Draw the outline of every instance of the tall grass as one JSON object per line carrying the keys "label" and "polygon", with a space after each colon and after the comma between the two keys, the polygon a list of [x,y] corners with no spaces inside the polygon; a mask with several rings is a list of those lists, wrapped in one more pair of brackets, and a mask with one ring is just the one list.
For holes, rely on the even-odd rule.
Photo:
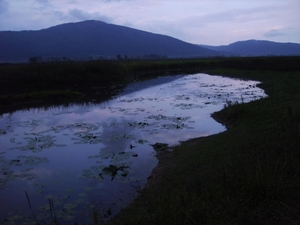
{"label": "tall grass", "polygon": [[252,58],[217,58],[195,59],[182,59],[152,60],[148,61],[142,60],[111,61],[107,60],[80,62],[57,62],[29,64],[0,64],[0,82],[1,87],[0,94],[17,94],[36,91],[67,89],[72,90],[77,90],[89,88],[96,86],[106,86],[118,84],[125,84],[136,79],[141,79],[148,74],[160,74],[181,72],[204,71],[212,69],[245,69],[252,70],[258,68],[263,71],[265,70],[280,71],[288,70],[289,71],[296,71],[300,69],[299,61],[300,57],[254,57]]}

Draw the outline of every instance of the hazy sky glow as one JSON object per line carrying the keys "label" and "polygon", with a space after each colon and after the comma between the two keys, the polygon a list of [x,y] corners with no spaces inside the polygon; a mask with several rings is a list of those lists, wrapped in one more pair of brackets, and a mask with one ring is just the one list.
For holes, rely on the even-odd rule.
{"label": "hazy sky glow", "polygon": [[220,45],[227,44],[240,40],[256,39],[263,40],[268,40],[280,42],[293,42],[300,43],[300,0],[181,0],[0,0],[0,30],[36,30],[46,28],[64,23],[88,20],[100,20],[109,23],[126,26],[146,31],[168,35],[191,43],[198,44]]}

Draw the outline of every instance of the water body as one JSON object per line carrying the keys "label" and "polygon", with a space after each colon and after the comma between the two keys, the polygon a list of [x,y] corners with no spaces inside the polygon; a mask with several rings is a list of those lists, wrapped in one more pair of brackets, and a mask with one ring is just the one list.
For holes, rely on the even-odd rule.
{"label": "water body", "polygon": [[131,202],[145,184],[153,168],[157,165],[156,152],[152,145],[159,143],[170,146],[174,145],[191,138],[210,135],[224,131],[226,128],[209,117],[213,112],[221,110],[227,101],[249,102],[266,96],[263,91],[256,86],[259,82],[239,80],[203,74],[165,76],[146,81],[134,83],[126,87],[122,93],[105,102],[97,103],[89,102],[85,104],[55,107],[45,109],[35,108],[28,110],[18,111],[0,116],[0,225],[13,221],[19,224],[35,224],[35,220],[41,223],[48,223],[55,217],[64,224],[86,224],[91,223],[93,210],[101,213],[103,220],[107,220],[113,216],[122,208]]}

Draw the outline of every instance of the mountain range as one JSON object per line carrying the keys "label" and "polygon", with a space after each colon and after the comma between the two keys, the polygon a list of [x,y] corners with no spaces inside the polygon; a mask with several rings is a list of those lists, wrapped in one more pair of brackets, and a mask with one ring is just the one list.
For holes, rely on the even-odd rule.
{"label": "mountain range", "polygon": [[276,56],[281,55],[285,56],[294,55],[300,55],[300,44],[292,43],[280,43],[262,40],[248,40],[246,41],[240,41],[227,45],[220,46],[216,46],[200,45],[202,47],[212,50],[220,52],[222,52],[226,55],[247,56]]}
{"label": "mountain range", "polygon": [[212,46],[191,44],[169,36],[147,32],[127,27],[107,23],[99,21],[90,20],[81,22],[63,24],[40,30],[34,31],[0,31],[0,62],[27,62],[30,57],[37,57],[43,59],[70,59],[75,60],[104,58],[109,59],[118,58],[150,58],[161,57],[176,58],[228,56],[232,55],[239,56],[287,55],[300,55],[300,44],[292,43],[280,43],[265,41],[257,41],[253,40],[237,42],[226,46]]}

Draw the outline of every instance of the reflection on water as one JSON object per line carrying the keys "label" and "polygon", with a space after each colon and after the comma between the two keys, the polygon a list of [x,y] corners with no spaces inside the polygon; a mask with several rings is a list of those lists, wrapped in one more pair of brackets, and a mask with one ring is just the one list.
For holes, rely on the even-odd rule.
{"label": "reflection on water", "polygon": [[139,190],[144,186],[151,171],[157,164],[154,147],[156,143],[177,144],[181,141],[196,137],[214,134],[225,130],[224,126],[214,121],[210,116],[212,112],[221,110],[226,100],[247,102],[265,96],[262,90],[256,87],[257,82],[236,80],[202,74],[195,75],[162,77],[129,85],[122,94],[106,102],[94,104],[76,105],[43,109],[33,109],[0,115],[0,221],[34,224],[34,217],[28,203],[25,193],[27,193],[36,219],[40,222],[49,222],[55,216],[65,224],[82,224],[91,222],[93,209],[100,212],[104,221],[114,215],[137,195]]}

